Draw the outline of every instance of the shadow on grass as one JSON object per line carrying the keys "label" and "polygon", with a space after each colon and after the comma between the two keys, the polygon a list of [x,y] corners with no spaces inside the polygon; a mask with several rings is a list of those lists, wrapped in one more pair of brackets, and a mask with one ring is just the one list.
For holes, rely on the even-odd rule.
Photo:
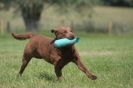
{"label": "shadow on grass", "polygon": [[39,79],[44,79],[50,81],[55,81],[56,80],[54,75],[50,75],[49,73],[45,72],[40,72],[38,76]]}

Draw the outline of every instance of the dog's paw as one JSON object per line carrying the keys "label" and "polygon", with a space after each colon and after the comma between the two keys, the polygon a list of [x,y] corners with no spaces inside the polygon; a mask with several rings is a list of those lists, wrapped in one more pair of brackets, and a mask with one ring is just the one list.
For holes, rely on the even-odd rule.
{"label": "dog's paw", "polygon": [[62,76],[58,78],[58,81],[60,81],[64,80],[64,76],[63,78]]}
{"label": "dog's paw", "polygon": [[93,75],[91,77],[92,80],[96,80],[97,78],[97,76]]}
{"label": "dog's paw", "polygon": [[17,74],[16,77],[18,78],[22,77],[22,74]]}
{"label": "dog's paw", "polygon": [[91,79],[93,80],[96,80],[97,78],[97,76],[93,75],[87,77]]}

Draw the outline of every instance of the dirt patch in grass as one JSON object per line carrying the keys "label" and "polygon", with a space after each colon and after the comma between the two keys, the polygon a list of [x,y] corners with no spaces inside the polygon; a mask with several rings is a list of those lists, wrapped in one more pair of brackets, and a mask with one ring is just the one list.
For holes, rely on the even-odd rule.
{"label": "dirt patch in grass", "polygon": [[81,56],[110,56],[114,53],[111,51],[83,51],[79,53]]}

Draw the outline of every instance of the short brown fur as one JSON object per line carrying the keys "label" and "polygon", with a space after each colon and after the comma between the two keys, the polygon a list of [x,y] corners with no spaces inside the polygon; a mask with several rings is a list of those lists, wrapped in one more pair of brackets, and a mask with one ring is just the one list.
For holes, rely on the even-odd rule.
{"label": "short brown fur", "polygon": [[[24,50],[23,56],[22,63],[19,73],[19,75],[22,75],[23,72],[26,67],[31,59],[34,57],[39,59],[43,59],[48,62],[54,65],[54,67],[56,75],[60,81],[63,78],[62,73],[62,68],[67,64],[70,62],[74,62],[78,67],[78,68],[86,74],[88,78],[94,80],[98,78],[94,75],[88,70],[86,68],[83,64],[80,59],[80,57],[77,51],[74,46],[75,45],[72,45],[60,48],[55,48],[53,44],[53,43],[56,39],[65,38],[73,39],[75,36],[75,35],[72,31],[70,27],[59,27],[55,29],[51,31],[51,32],[55,34],[55,39],[52,39],[48,37],[40,35],[36,35],[31,33],[22,34],[18,34],[12,33],[12,36],[16,39],[21,40],[30,39],[30,40],[27,44]],[[48,69],[47,67],[46,69]]]}

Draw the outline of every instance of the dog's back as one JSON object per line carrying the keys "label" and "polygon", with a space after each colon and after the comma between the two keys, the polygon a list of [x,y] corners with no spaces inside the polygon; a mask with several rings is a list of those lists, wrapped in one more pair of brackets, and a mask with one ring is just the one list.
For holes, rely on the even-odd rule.
{"label": "dog's back", "polygon": [[51,56],[53,53],[51,52],[56,52],[54,53],[58,52],[54,50],[56,50],[54,46],[51,42],[52,42],[52,39],[48,37],[41,35],[36,35],[31,33],[19,34],[12,33],[12,35],[15,39],[20,40],[31,39],[29,41],[26,45],[25,49],[24,50],[24,56],[25,54],[29,56],[39,58],[37,59],[42,59],[42,58],[46,60],[48,62],[52,63],[52,61],[50,61]]}

